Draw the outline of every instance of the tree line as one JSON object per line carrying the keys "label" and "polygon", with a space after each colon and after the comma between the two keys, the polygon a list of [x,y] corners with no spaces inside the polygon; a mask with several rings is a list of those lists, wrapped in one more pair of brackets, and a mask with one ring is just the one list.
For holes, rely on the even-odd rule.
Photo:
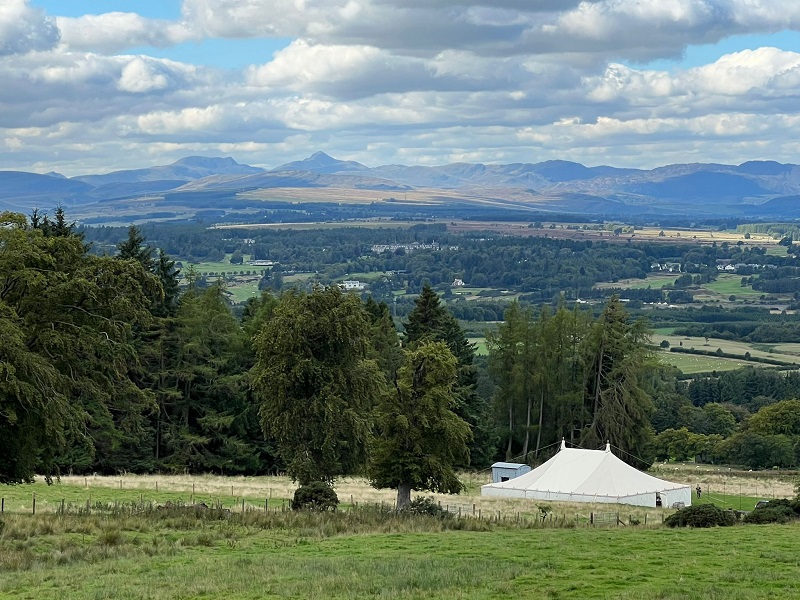
{"label": "tree line", "polygon": [[[220,283],[201,288],[191,270],[182,277],[172,257],[149,246],[135,226],[111,253],[93,254],[83,235],[58,209],[53,217],[4,213],[0,217],[0,450],[0,483],[23,482],[40,472],[49,478],[63,472],[212,472],[225,474],[287,472],[302,483],[331,482],[343,473],[365,473],[377,486],[398,488],[398,502],[406,502],[412,489],[459,490],[455,468],[484,467],[499,457],[532,462],[543,460],[562,437],[584,447],[599,447],[609,440],[633,465],[644,466],[671,446],[658,437],[669,430],[704,436],[743,433],[760,406],[738,411],[725,405],[733,396],[725,391],[705,402],[690,396],[705,388],[705,380],[678,382],[675,373],[657,365],[650,350],[647,323],[631,318],[618,298],[612,297],[598,316],[576,308],[510,304],[497,331],[489,335],[488,373],[481,373],[463,328],[430,285],[424,285],[399,334],[387,304],[346,293],[336,286],[319,286],[309,291],[291,290],[250,300],[235,317]],[[730,418],[707,414],[712,403],[733,414],[734,428],[720,432],[708,423],[730,422]],[[776,391],[760,403],[771,406],[779,399]]]}

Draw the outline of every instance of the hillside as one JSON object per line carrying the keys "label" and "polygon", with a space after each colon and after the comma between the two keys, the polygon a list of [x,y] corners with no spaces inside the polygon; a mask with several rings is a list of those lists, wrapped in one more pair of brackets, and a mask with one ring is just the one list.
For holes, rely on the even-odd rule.
{"label": "hillside", "polygon": [[[371,167],[352,161],[339,160],[319,151],[308,158],[284,164],[269,170],[242,164],[229,157],[187,157],[169,165],[68,178],[15,171],[0,172],[0,209],[28,212],[36,206],[46,210],[58,204],[66,205],[77,218],[100,220],[113,213],[129,218],[146,218],[168,205],[177,218],[191,218],[199,208],[198,198],[216,197],[222,215],[242,211],[257,212],[263,208],[263,202],[276,200],[351,203],[378,205],[401,198],[417,204],[419,216],[425,216],[424,205],[472,204],[478,207],[491,205],[493,211],[516,211],[579,215],[587,217],[617,218],[656,215],[692,218],[778,219],[796,217],[800,211],[800,166],[769,161],[749,161],[740,165],[708,164],[674,164],[647,170],[583,165],[565,160],[501,165],[461,163],[437,166],[384,165]],[[314,193],[312,199],[304,196],[312,190],[330,190],[330,195]],[[383,206],[380,216],[391,215],[391,210]]]}

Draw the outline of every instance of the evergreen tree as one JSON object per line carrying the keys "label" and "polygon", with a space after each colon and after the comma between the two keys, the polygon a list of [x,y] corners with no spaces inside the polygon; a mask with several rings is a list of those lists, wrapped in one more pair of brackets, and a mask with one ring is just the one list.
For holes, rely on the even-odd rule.
{"label": "evergreen tree", "polygon": [[455,412],[469,424],[472,429],[473,436],[470,447],[471,465],[484,465],[489,463],[494,455],[496,436],[491,421],[490,404],[484,399],[479,397],[475,391],[477,375],[473,362],[475,354],[474,345],[469,342],[463,330],[458,322],[441,302],[438,296],[429,285],[425,284],[420,295],[415,301],[415,307],[408,317],[408,321],[405,325],[405,346],[412,349],[424,343],[438,341],[444,342],[458,361],[458,375],[454,390],[457,401]]}
{"label": "evergreen tree", "polygon": [[154,271],[153,248],[144,244],[144,239],[138,227],[131,225],[128,230],[128,238],[117,245],[118,252],[117,257],[122,260],[134,260],[140,263],[147,272]]}

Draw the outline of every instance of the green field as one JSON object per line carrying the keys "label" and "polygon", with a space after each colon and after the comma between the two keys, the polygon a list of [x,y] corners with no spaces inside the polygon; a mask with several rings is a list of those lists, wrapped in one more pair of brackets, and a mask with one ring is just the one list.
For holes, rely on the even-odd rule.
{"label": "green field", "polygon": [[[714,352],[719,348],[725,353],[743,356],[748,353],[753,357],[775,360],[800,365],[800,344],[762,344],[733,341],[714,338],[690,337],[655,333],[652,337],[652,343],[657,346],[664,340],[668,341],[671,347],[679,347]],[[739,359],[679,353],[661,349],[656,353],[661,361],[679,368],[685,374],[732,370],[745,366],[769,367],[773,365]]]}
{"label": "green field", "polygon": [[481,356],[485,356],[489,354],[488,349],[485,337],[467,337],[468,343],[475,344],[476,348],[476,355]]}
{"label": "green field", "polygon": [[[284,508],[295,485],[286,477],[155,476],[67,477],[51,486],[40,483],[0,488],[5,512],[0,517],[0,598],[73,599],[121,598],[162,600],[183,598],[270,599],[490,599],[525,598],[651,600],[790,599],[800,596],[800,564],[796,550],[800,524],[716,528],[711,530],[667,529],[661,522],[672,510],[614,505],[551,504],[553,518],[543,522],[537,517],[542,502],[479,497],[479,486],[487,474],[465,473],[468,492],[465,496],[438,496],[443,505],[460,501],[466,516],[445,518],[400,515],[378,505],[393,492],[373,490],[360,478],[346,478],[336,484],[344,509],[334,513],[294,512]],[[751,473],[708,465],[670,463],[657,466],[655,475],[704,487],[702,501],[737,509],[751,509],[758,499],[791,495],[791,474]],[[619,517],[624,524],[591,527],[588,511]],[[167,502],[188,503],[201,501],[227,511],[162,508]],[[474,503],[483,508],[483,519],[474,517]]]}
{"label": "green field", "polygon": [[749,363],[743,360],[728,359],[677,353],[661,352],[657,355],[662,362],[676,367],[686,374],[704,373],[734,370],[748,365],[755,365],[759,363]]}
{"label": "green field", "polygon": [[49,515],[8,517],[0,542],[0,594],[1,598],[72,599],[124,598],[129,599],[225,598],[230,599],[284,598],[367,599],[497,599],[518,598],[654,600],[704,599],[713,600],[788,599],[800,596],[800,562],[796,557],[798,526],[740,526],[707,530],[675,530],[638,526],[606,528],[529,528],[473,522],[480,530],[453,530],[429,518],[405,522],[392,516],[366,525],[354,519],[321,515],[271,520],[233,516],[222,520],[180,515],[112,518]]}
{"label": "green field", "polygon": [[701,285],[702,289],[707,290],[713,293],[728,298],[731,294],[740,297],[760,297],[764,292],[753,290],[751,285],[743,286],[741,284],[742,275],[725,273],[717,276],[716,281]]}
{"label": "green field", "polygon": [[682,274],[678,273],[670,273],[666,274],[658,273],[648,275],[647,279],[625,279],[614,282],[605,282],[596,284],[595,287],[602,289],[616,288],[625,289],[645,289],[649,287],[655,289],[661,289],[664,285],[671,284]]}

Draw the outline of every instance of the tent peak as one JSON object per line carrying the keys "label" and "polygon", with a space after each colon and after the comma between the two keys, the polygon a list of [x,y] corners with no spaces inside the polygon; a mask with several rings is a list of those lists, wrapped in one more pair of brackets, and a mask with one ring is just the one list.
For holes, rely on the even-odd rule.
{"label": "tent peak", "polygon": [[564,449],[566,448],[565,443],[565,439],[562,437],[560,449]]}
{"label": "tent peak", "polygon": [[611,441],[607,441],[605,450],[606,452],[610,452],[611,451],[610,442]]}

